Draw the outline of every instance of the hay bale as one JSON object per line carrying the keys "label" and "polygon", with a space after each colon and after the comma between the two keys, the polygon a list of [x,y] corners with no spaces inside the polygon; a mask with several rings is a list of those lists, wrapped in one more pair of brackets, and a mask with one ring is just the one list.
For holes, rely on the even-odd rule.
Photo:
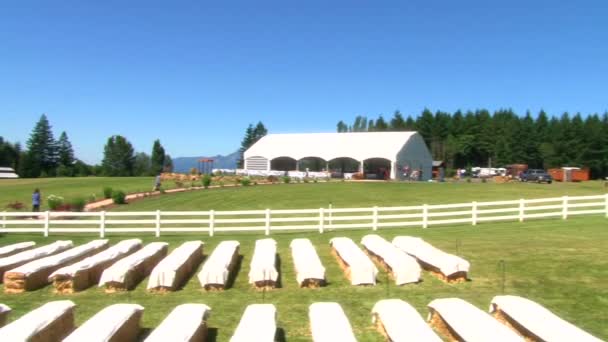
{"label": "hay bale", "polygon": [[24,251],[29,250],[35,247],[36,243],[32,241],[28,241],[30,242],[24,242],[8,245],[0,248],[0,258],[4,258]]}
{"label": "hay bale", "polygon": [[239,241],[222,241],[214,250],[205,263],[201,271],[199,272],[198,277],[202,287],[207,291],[222,291],[226,288],[228,280],[232,278],[240,259],[239,252]]}
{"label": "hay bale", "polygon": [[201,304],[183,304],[176,307],[145,340],[145,342],[164,342],[169,341],[200,342],[205,340],[207,335],[207,319],[211,309],[207,305]]}
{"label": "hay bale", "polygon": [[104,308],[83,324],[66,338],[62,342],[80,342],[90,340],[105,341],[112,342],[135,341],[139,337],[140,331],[140,323],[144,308],[136,304],[115,304]]}
{"label": "hay bale", "polygon": [[73,245],[72,241],[57,241],[51,244],[37,248],[21,252],[5,258],[0,259],[0,282],[3,281],[4,273],[27,263],[33,260],[53,255],[71,248]]}
{"label": "hay bale", "polygon": [[38,342],[61,341],[74,330],[74,320],[73,309],[76,305],[70,301],[53,301],[45,304],[19,318],[0,329],[0,335],[3,341],[19,341]]}
{"label": "hay bale", "polygon": [[190,241],[183,244],[172,252],[169,256],[162,260],[153,270],[150,276],[147,289],[152,292],[158,292],[163,293],[169,291],[175,291],[199,265],[203,257],[202,251],[203,245],[201,241]]}
{"label": "hay bale", "polygon": [[138,283],[150,274],[152,270],[160,260],[167,255],[168,244],[164,242],[154,242],[147,245],[142,249],[135,253],[117,262],[103,272],[98,286],[106,286],[106,293],[112,293],[122,291],[132,290]]}

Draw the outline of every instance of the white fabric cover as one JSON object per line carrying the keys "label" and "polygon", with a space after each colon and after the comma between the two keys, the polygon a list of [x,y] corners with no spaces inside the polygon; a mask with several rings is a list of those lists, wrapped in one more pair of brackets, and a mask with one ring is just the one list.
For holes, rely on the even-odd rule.
{"label": "white fabric cover", "polygon": [[9,245],[2,247],[0,247],[0,258],[10,254],[12,254],[22,250],[27,249],[31,247],[36,245],[36,243],[32,241],[27,241],[29,242],[22,242]]}
{"label": "white fabric cover", "polygon": [[383,259],[386,264],[388,264],[392,271],[397,285],[402,285],[408,283],[414,283],[419,281],[421,276],[421,268],[417,260],[404,252],[383,238],[374,234],[363,236],[361,244],[370,251]]}
{"label": "white fabric cover", "polygon": [[448,276],[458,272],[469,272],[470,265],[469,262],[460,257],[441,251],[420,238],[407,236],[398,236],[393,239],[392,243],[405,252],[428,264],[438,268],[445,276]]}
{"label": "white fabric cover", "polygon": [[0,303],[0,314],[8,312],[12,311],[10,310],[12,309],[8,306],[4,304]]}
{"label": "white fabric cover", "polygon": [[295,267],[297,280],[300,285],[307,279],[312,279],[325,280],[325,270],[315,249],[309,239],[303,238],[298,239],[294,239],[290,244]]}
{"label": "white fabric cover", "polygon": [[65,250],[72,247],[73,245],[72,241],[64,241],[60,240],[51,244],[30,250],[19,253],[5,258],[0,259],[0,267],[3,267],[25,262],[30,261],[34,259],[42,258]]}
{"label": "white fabric cover", "polygon": [[398,342],[416,341],[425,342],[442,342],[442,339],[438,337],[432,329],[424,320],[420,315],[411,305],[404,301],[399,299],[388,299],[378,301],[374,306],[372,310],[372,320],[375,324],[376,318],[381,321],[391,341]]}
{"label": "white fabric cover", "polygon": [[432,300],[427,306],[437,312],[443,319],[462,339],[468,342],[485,342],[489,341],[498,342],[517,341],[524,342],[523,338],[496,320],[491,316],[469,303],[459,298],[447,298]]}
{"label": "white fabric cover", "polygon": [[356,339],[349,321],[341,307],[338,303],[330,302],[318,302],[310,305],[309,310],[309,316],[310,326],[313,342],[356,342]]}
{"label": "white fabric cover", "polygon": [[189,241],[184,243],[173,251],[172,253],[159,262],[154,268],[151,273],[147,287],[147,289],[157,288],[161,286],[168,287],[172,287],[175,281],[176,274],[178,269],[196,252],[200,253],[200,247],[204,244],[200,241]]}
{"label": "white fabric cover", "polygon": [[249,342],[253,341],[260,342],[274,342],[276,333],[276,309],[274,305],[270,304],[250,304],[246,309],[233,335],[230,340],[232,342]]}
{"label": "white fabric cover", "polygon": [[113,260],[121,257],[135,249],[139,249],[143,242],[139,239],[130,239],[121,241],[115,245],[101,252],[68,266],[61,268],[54,272],[49,276],[49,280],[52,280],[55,276],[64,275],[74,277],[79,272],[91,269],[96,266],[109,260]]}
{"label": "white fabric cover", "polygon": [[349,265],[351,274],[351,285],[372,284],[376,285],[376,277],[378,270],[369,258],[350,238],[342,237],[331,238],[330,243],[344,261]]}
{"label": "white fabric cover", "polygon": [[44,329],[67,311],[72,309],[75,305],[72,301],[66,300],[57,301],[49,302],[31,311],[0,329],[0,337],[2,341],[26,341],[39,332]]}
{"label": "white fabric cover", "polygon": [[200,282],[203,287],[209,284],[225,285],[230,272],[229,267],[236,249],[240,246],[238,241],[222,241],[215,249],[204,265],[198,276]]}
{"label": "white fabric cover", "polygon": [[211,310],[207,305],[201,304],[183,304],[174,308],[171,312],[162,322],[145,340],[145,342],[165,342],[169,341],[174,342],[186,342],[190,341],[196,331],[203,322],[207,320]]}
{"label": "white fabric cover", "polygon": [[67,263],[93,250],[104,246],[108,244],[108,240],[94,240],[87,243],[60,253],[40,259],[32,261],[9,271],[9,272],[22,274],[26,276],[44,269]]}
{"label": "white fabric cover", "polygon": [[152,242],[140,250],[118,261],[108,268],[103,272],[99,282],[99,286],[103,286],[109,282],[114,282],[123,283],[125,280],[126,274],[132,269],[140,264],[163,248],[169,244],[165,242]]}
{"label": "white fabric cover", "polygon": [[492,299],[490,308],[490,312],[494,312],[497,307],[526,329],[543,340],[554,342],[569,342],[573,341],[582,342],[601,342],[601,340],[595,337],[557,316],[547,309],[537,303],[522,297],[507,295],[503,296],[497,296]]}
{"label": "white fabric cover", "polygon": [[109,341],[112,337],[132,315],[144,310],[144,307],[136,304],[114,304],[104,308],[71,333],[63,342],[78,342]]}
{"label": "white fabric cover", "polygon": [[276,269],[276,244],[275,240],[269,238],[256,241],[254,253],[250,266],[249,279],[249,283],[253,283],[261,281],[276,281],[278,278],[278,273]]}

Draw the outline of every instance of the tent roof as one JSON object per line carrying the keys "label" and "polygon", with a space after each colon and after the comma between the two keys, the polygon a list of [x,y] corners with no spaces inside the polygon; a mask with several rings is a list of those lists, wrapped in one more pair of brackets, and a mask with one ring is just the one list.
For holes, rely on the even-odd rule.
{"label": "tent roof", "polygon": [[317,157],[328,161],[336,158],[347,157],[360,161],[372,158],[384,158],[390,160],[395,160],[399,152],[412,137],[419,134],[415,132],[353,132],[349,133],[309,133],[287,134],[268,134],[259,140],[244,153],[245,158],[258,156],[270,159],[281,157],[289,157],[297,160],[307,157]]}

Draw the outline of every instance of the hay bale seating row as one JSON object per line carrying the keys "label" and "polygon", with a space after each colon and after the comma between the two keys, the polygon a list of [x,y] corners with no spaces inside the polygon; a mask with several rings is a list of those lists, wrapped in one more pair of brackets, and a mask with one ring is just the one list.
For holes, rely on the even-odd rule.
{"label": "hay bale seating row", "polygon": [[[437,342],[442,341],[431,327],[449,341],[483,342],[488,341],[514,341],[601,342],[601,340],[568,323],[533,301],[518,296],[497,296],[492,300],[490,311],[495,318],[460,298],[435,299],[429,303],[428,325],[411,305],[399,299],[387,299],[378,301],[371,310],[372,321],[386,341],[410,341]],[[144,308],[136,304],[115,304],[104,308],[75,330],[74,321],[74,303],[67,300],[46,303],[3,327],[0,322],[0,338],[4,341],[65,341],[69,342],[82,341],[134,341],[140,337],[140,322]],[[147,338],[146,342],[177,341],[192,342],[205,340],[208,328],[207,321],[211,310],[206,304],[183,304],[176,307]],[[312,341],[356,341],[352,327],[340,305],[333,302],[318,302],[310,305],[308,314]],[[277,334],[276,318],[277,312],[273,304],[252,304],[247,306],[230,342],[251,341],[253,335],[256,341],[275,341]],[[10,312],[10,308],[0,303],[0,318]]]}
{"label": "hay bale seating row", "polygon": [[184,243],[173,251],[170,255],[165,258],[152,270],[147,287],[148,291],[159,292],[175,291],[199,265],[201,263],[203,256],[202,252],[203,244],[201,241],[189,241]]}
{"label": "hay bale seating row", "polygon": [[249,281],[256,289],[272,289],[276,287],[279,274],[276,268],[276,243],[274,239],[266,239],[256,240],[254,253],[250,264]]}
{"label": "hay bale seating row", "polygon": [[294,239],[290,244],[294,265],[296,272],[296,278],[300,287],[307,287],[314,288],[326,285],[325,284],[325,270],[315,249],[310,240],[305,238],[303,239]]}
{"label": "hay bale seating row", "polygon": [[387,341],[409,341],[432,342],[440,342],[442,341],[414,308],[406,302],[400,299],[385,299],[377,302],[372,309],[372,321],[375,325],[378,332],[384,336]]}
{"label": "hay bale seating row", "polygon": [[100,279],[102,272],[117,261],[141,248],[142,244],[141,240],[137,239],[130,239],[118,242],[117,244],[103,251],[71,265],[60,268],[51,274],[48,279],[52,282],[57,293],[72,293],[84,290],[98,283]]}
{"label": "hay bale seating row", "polygon": [[198,273],[198,278],[202,287],[206,290],[223,290],[226,288],[228,279],[234,272],[239,259],[239,241],[222,241],[214,250],[203,266],[202,270]]}
{"label": "hay bale seating row", "polygon": [[352,285],[375,285],[378,272],[377,268],[369,258],[350,238],[342,237],[337,237],[330,240],[330,244],[332,249],[332,253],[336,258],[344,272],[346,277],[350,280]]}
{"label": "hay bale seating row", "polygon": [[64,241],[60,240],[51,244],[25,251],[0,259],[0,281],[2,281],[5,272],[25,264],[33,260],[53,255],[59,253],[72,247],[73,245],[72,241]]}
{"label": "hay bale seating row", "polygon": [[164,342],[168,341],[181,342],[198,342],[206,340],[208,330],[207,321],[211,309],[207,305],[201,304],[183,304],[176,307],[162,322],[145,340],[145,342]]}
{"label": "hay bale seating row", "polygon": [[4,273],[4,293],[18,293],[35,290],[45,286],[49,284],[49,276],[55,271],[67,265],[81,260],[102,251],[108,247],[108,240],[94,240],[83,245],[69,249],[58,254],[35,260]]}
{"label": "hay bale seating row", "polygon": [[9,245],[2,247],[0,247],[0,258],[3,258],[34,248],[36,244],[37,243],[30,241],[26,242],[22,242]]}
{"label": "hay bale seating row", "polygon": [[102,275],[99,282],[100,287],[105,286],[106,292],[110,293],[120,291],[132,290],[138,283],[150,274],[152,270],[160,260],[166,256],[168,248],[168,243],[162,242],[152,242],[140,250],[122,259],[103,271]]}
{"label": "hay bale seating row", "polygon": [[310,329],[313,341],[320,342],[330,341],[351,342],[356,342],[356,339],[349,321],[340,305],[338,303],[330,302],[319,302],[309,305],[309,315]]}
{"label": "hay bale seating row", "polygon": [[391,243],[406,253],[416,258],[423,268],[435,276],[444,281],[450,283],[456,283],[465,282],[468,278],[468,274],[470,267],[469,262],[458,256],[441,251],[420,238],[407,236],[396,236]]}
{"label": "hay bale seating row", "polygon": [[74,303],[68,300],[48,302],[47,303],[31,311],[0,329],[0,335],[3,341],[23,341],[34,342],[61,341],[74,330]]}
{"label": "hay bale seating row", "polygon": [[506,342],[525,341],[520,336],[498,321],[488,314],[469,303],[459,298],[445,298],[434,300],[428,304],[429,312],[429,316],[428,320],[433,327],[450,341],[459,341],[482,342],[487,341]]}
{"label": "hay bale seating row", "polygon": [[420,281],[421,275],[421,267],[415,258],[407,254],[380,236],[373,234],[369,234],[362,238],[361,243],[364,247],[367,254],[384,268],[395,281],[396,285],[401,285],[409,283],[416,283]]}
{"label": "hay bale seating row", "polygon": [[274,305],[270,304],[251,304],[246,308],[234,333],[229,342],[250,342],[255,340],[257,342],[274,342],[276,334],[276,309]]}
{"label": "hay bale seating row", "polygon": [[559,317],[539,304],[528,299],[516,296],[504,295],[506,296],[497,296],[492,299],[490,307],[490,313],[499,321],[512,329],[528,341],[547,341],[566,342],[570,341],[585,342],[600,342],[602,341]]}
{"label": "hay bale seating row", "polygon": [[70,334],[63,342],[78,342],[87,341],[91,342],[102,341],[112,342],[135,341],[140,333],[140,323],[144,308],[136,304],[113,304],[101,310]]}

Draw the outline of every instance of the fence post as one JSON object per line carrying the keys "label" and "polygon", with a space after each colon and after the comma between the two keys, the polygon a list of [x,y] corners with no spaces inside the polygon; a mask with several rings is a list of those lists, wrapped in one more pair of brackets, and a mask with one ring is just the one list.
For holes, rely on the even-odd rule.
{"label": "fence post", "polygon": [[523,222],[525,217],[525,201],[524,199],[520,199],[519,202],[519,222]]}
{"label": "fence post", "polygon": [[477,215],[478,217],[477,208],[477,203],[478,202],[474,201],[472,203],[472,225],[475,226],[477,225]]}
{"label": "fence post", "polygon": [[271,213],[270,209],[266,209],[265,216],[265,235],[270,235],[270,221]]}
{"label": "fence post", "polygon": [[160,237],[160,233],[161,219],[161,214],[160,210],[157,210],[156,213],[156,227],[155,235],[157,238]]}
{"label": "fence post", "polygon": [[105,211],[101,211],[100,214],[100,238],[104,238],[105,236],[105,216],[106,212]]}
{"label": "fence post", "polygon": [[49,235],[50,216],[50,214],[48,210],[45,212],[44,221],[44,237],[48,237]]}
{"label": "fence post", "polygon": [[372,225],[373,231],[377,231],[378,227],[378,208],[379,207],[375,206],[373,208],[373,214]]}
{"label": "fence post", "polygon": [[321,235],[324,231],[324,208],[320,207],[322,208],[319,208],[319,233],[321,233]]}
{"label": "fence post", "polygon": [[568,196],[563,196],[562,209],[562,219],[567,219],[568,215]]}
{"label": "fence post", "polygon": [[[334,223],[332,221],[332,217],[333,207],[331,201],[329,204],[329,216],[328,221],[329,219],[329,224],[330,226]],[[607,195],[607,204],[608,202],[608,193]],[[608,214],[608,208],[607,210],[607,216]],[[608,207],[608,204],[607,205]]]}
{"label": "fence post", "polygon": [[212,237],[214,236],[214,210],[210,210],[209,215],[209,236]]}
{"label": "fence post", "polygon": [[422,211],[423,217],[422,216],[423,221],[422,228],[426,229],[428,226],[428,206],[429,205],[425,204],[423,206],[423,213]]}

